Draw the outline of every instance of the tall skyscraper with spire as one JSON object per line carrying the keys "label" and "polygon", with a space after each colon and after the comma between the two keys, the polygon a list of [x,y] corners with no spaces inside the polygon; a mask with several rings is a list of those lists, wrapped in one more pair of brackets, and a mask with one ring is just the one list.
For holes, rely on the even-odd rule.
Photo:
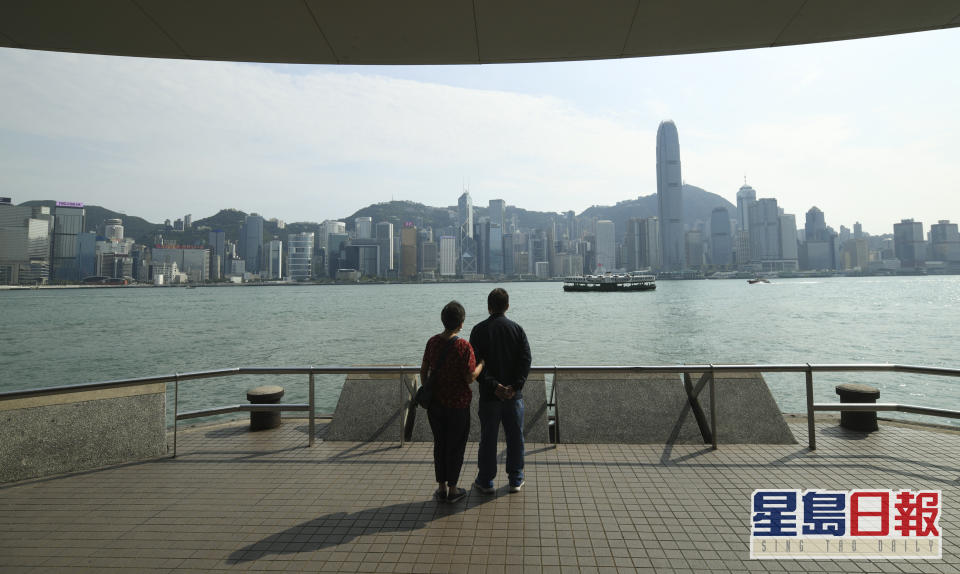
{"label": "tall skyscraper with spire", "polygon": [[678,132],[673,120],[667,120],[660,123],[657,133],[657,193],[659,214],[662,269],[669,271],[678,271],[685,268],[685,241],[683,223],[682,183]]}

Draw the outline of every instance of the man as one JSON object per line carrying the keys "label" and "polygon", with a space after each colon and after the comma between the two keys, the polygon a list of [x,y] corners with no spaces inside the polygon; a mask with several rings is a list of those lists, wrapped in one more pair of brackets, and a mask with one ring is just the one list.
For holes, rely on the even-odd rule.
{"label": "man", "polygon": [[490,316],[472,329],[470,339],[478,362],[485,361],[485,366],[479,378],[479,416],[481,431],[478,458],[478,473],[474,487],[487,495],[495,492],[493,480],[497,471],[497,444],[499,428],[502,423],[504,430],[507,448],[506,467],[510,492],[519,492],[524,485],[524,445],[523,428],[524,408],[522,390],[528,375],[531,363],[531,353],[527,338],[522,327],[504,316],[509,306],[509,296],[503,288],[495,288],[488,294],[488,311]]}

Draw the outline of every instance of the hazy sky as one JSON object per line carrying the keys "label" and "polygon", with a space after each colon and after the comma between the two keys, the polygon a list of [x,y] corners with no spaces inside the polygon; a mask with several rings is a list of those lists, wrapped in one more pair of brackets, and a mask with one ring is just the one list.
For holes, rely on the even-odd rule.
{"label": "hazy sky", "polygon": [[804,213],[815,204],[834,228],[860,221],[868,233],[890,233],[894,222],[911,217],[928,226],[940,219],[960,221],[960,29],[816,45],[672,57],[566,63],[417,67],[358,67],[265,65],[126,58],[0,49],[0,193],[17,203],[32,199],[82,200],[157,222],[191,213],[198,220],[228,206],[293,222],[342,218],[371,203],[401,199],[437,206],[453,205],[466,184],[477,206],[495,198],[530,210],[580,212],[593,204],[607,205],[655,192],[655,133],[660,120],[673,119],[678,126],[684,180],[733,201],[745,175],[760,197],[772,197],[803,226]]}

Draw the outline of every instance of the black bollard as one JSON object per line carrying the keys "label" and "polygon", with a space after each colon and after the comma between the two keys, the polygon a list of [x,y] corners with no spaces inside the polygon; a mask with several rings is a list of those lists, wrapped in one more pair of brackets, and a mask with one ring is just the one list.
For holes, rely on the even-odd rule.
{"label": "black bollard", "polygon": [[[840,397],[840,403],[875,403],[880,395],[879,390],[871,386],[860,384],[842,384],[836,386],[836,392]],[[850,430],[869,432],[878,431],[876,411],[841,411],[841,426]]]}
{"label": "black bollard", "polygon": [[[281,386],[273,385],[257,387],[247,391],[247,398],[250,403],[255,404],[278,404],[284,394],[284,390]],[[277,411],[273,412],[250,412],[250,431],[256,431],[277,428],[281,423],[281,412]]]}

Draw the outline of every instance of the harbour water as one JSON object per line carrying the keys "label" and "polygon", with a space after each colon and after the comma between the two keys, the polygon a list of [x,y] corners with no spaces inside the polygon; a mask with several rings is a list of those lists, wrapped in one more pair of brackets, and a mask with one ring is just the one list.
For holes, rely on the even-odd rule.
{"label": "harbour water", "polygon": [[[426,338],[441,330],[440,307],[455,298],[468,309],[464,333],[486,316],[486,296],[492,283],[421,284],[196,288],[52,289],[0,292],[0,391],[241,366],[281,366],[399,364],[419,365]],[[896,363],[958,368],[960,347],[955,336],[960,297],[960,276],[780,279],[770,284],[749,285],[743,280],[659,281],[656,291],[625,293],[564,293],[559,282],[502,284],[511,294],[510,316],[526,328],[536,365],[632,365],[764,363]],[[860,381],[881,388],[881,401],[960,409],[960,381],[956,378],[872,373],[819,374],[815,380],[815,401],[836,402],[835,384]],[[260,383],[283,384],[287,390],[284,402],[306,402],[306,376],[261,378],[239,377],[182,383],[180,410],[244,402],[244,389]],[[771,374],[765,375],[783,412],[804,411],[803,375]],[[318,411],[333,413],[343,376],[318,378]]]}

